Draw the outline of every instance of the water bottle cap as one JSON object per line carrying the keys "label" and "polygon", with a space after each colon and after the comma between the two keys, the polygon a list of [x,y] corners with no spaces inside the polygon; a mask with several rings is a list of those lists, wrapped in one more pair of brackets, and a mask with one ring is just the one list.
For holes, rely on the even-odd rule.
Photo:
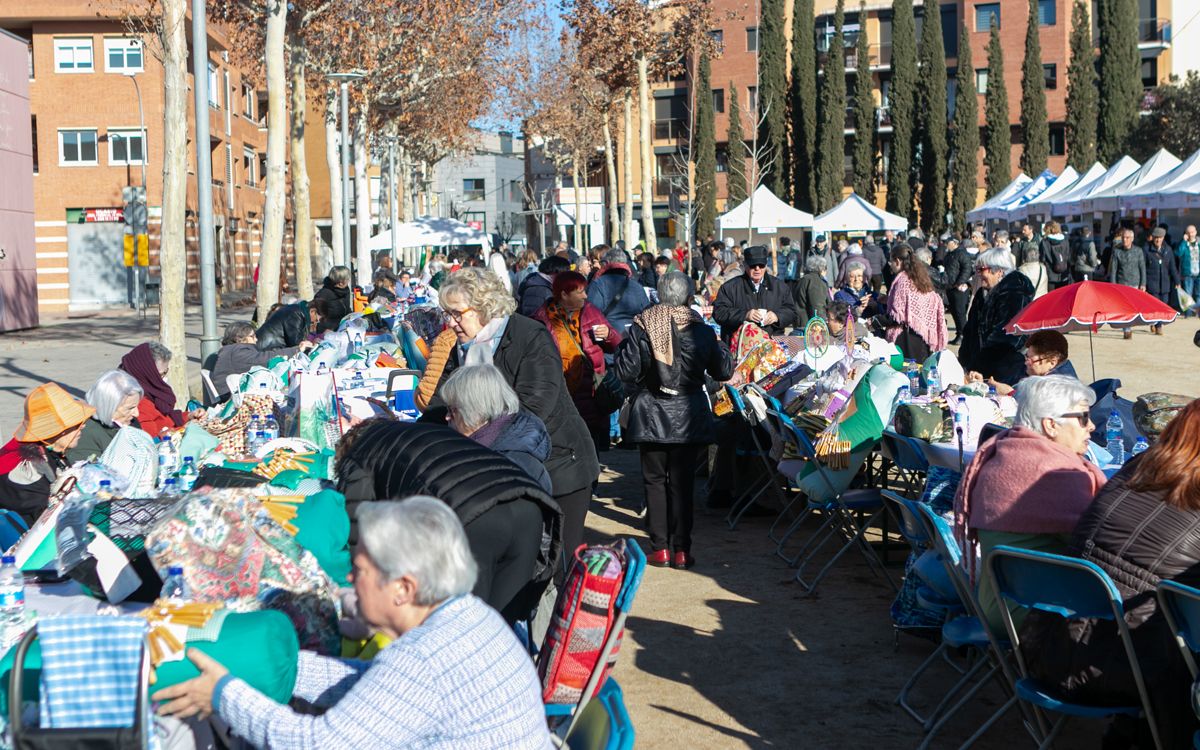
{"label": "water bottle cap", "polygon": [[1120,416],[1118,410],[1114,408],[1110,410],[1110,417],[1119,417]]}
{"label": "water bottle cap", "polygon": [[179,575],[183,575],[183,566],[169,566],[168,571],[168,575],[173,576]]}
{"label": "water bottle cap", "polygon": [[111,487],[111,481],[106,479],[104,480],[100,480],[99,485],[102,488]]}
{"label": "water bottle cap", "polygon": [[174,477],[168,477],[165,481],[165,485],[173,485],[177,484],[177,479]]}
{"label": "water bottle cap", "polygon": [[5,555],[0,558],[0,564],[7,565],[15,565],[16,560],[15,556],[9,555]]}
{"label": "water bottle cap", "polygon": [[191,456],[185,456],[183,460],[185,464],[188,463],[192,463],[195,459]]}

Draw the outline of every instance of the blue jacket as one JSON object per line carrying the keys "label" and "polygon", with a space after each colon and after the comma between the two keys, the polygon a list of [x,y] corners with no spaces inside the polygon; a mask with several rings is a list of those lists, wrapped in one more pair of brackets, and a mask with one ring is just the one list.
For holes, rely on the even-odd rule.
{"label": "blue jacket", "polygon": [[[651,305],[644,288],[633,277],[628,266],[624,264],[610,264],[588,285],[588,301],[600,310],[618,332],[624,334],[635,316]],[[614,306],[613,301],[619,293],[621,297]]]}
{"label": "blue jacket", "polygon": [[[1181,277],[1186,278],[1190,278],[1200,276],[1200,274],[1195,274],[1191,273],[1191,267],[1190,250],[1186,240],[1181,240],[1176,250],[1176,256]],[[1197,240],[1197,244],[1200,244],[1200,240]]]}

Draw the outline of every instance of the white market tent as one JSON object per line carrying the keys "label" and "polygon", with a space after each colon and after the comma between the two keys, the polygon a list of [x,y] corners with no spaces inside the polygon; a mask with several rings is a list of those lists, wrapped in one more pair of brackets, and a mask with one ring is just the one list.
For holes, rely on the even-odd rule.
{"label": "white market tent", "polygon": [[871,204],[852,191],[844,201],[816,218],[813,223],[813,231],[819,233],[842,231],[907,231],[908,223],[905,217],[890,213]]}
{"label": "white market tent", "polygon": [[1121,210],[1152,209],[1160,207],[1162,194],[1177,192],[1180,185],[1185,185],[1200,173],[1200,150],[1197,150],[1176,168],[1154,180],[1143,184],[1132,191],[1121,195],[1119,201]]}
{"label": "white market tent", "polygon": [[971,211],[967,212],[966,217],[968,221],[983,220],[987,218],[984,214],[988,211],[1019,196],[1033,180],[1021,172],[1006,186],[995,195]]}
{"label": "white market tent", "polygon": [[1137,161],[1126,155],[1109,167],[1103,175],[1089,184],[1073,188],[1053,201],[1053,207],[1052,214],[1059,216],[1077,216],[1083,214],[1083,201],[1089,194],[1101,192],[1119,183],[1139,169],[1141,165]]}
{"label": "white market tent", "polygon": [[1167,209],[1179,210],[1200,207],[1200,173],[1175,185],[1169,190],[1159,195],[1156,207],[1160,210]]}
{"label": "white market tent", "polygon": [[1031,201],[1024,206],[1024,213],[1026,217],[1033,216],[1051,216],[1056,215],[1055,206],[1072,194],[1081,194],[1106,173],[1106,168],[1096,161],[1086,172],[1078,176],[1075,181],[1059,190],[1053,192],[1049,189],[1039,197]]}
{"label": "white market tent", "polygon": [[765,234],[774,234],[782,230],[800,230],[812,228],[814,221],[813,215],[790,206],[776,196],[765,186],[759,186],[753,194],[753,216],[751,216],[751,198],[747,199],[732,209],[718,217],[717,224],[722,237],[731,231],[749,233],[753,222],[753,231]]}
{"label": "white market tent", "polygon": [[1035,199],[1041,195],[1055,179],[1055,174],[1047,169],[1029,182],[1019,194],[1006,201],[986,210],[983,214],[983,219],[1006,220],[1012,218],[1011,213],[1017,206],[1022,205]]}
{"label": "white market tent", "polygon": [[1082,200],[1082,214],[1119,211],[1121,196],[1135,192],[1141,186],[1149,183],[1166,174],[1180,165],[1180,160],[1165,149],[1160,149],[1137,170],[1119,182],[1103,190],[1092,192]]}
{"label": "white market tent", "polygon": [[[396,226],[395,240],[397,248],[408,247],[470,245],[481,245],[487,248],[491,243],[490,236],[485,232],[452,218],[433,217],[426,216]],[[368,243],[369,250],[374,251],[392,248],[393,233],[389,228],[371,237]]]}
{"label": "white market tent", "polygon": [[1067,166],[1062,173],[1055,178],[1037,195],[1018,198],[1010,208],[1010,216],[1017,218],[1027,218],[1030,214],[1029,206],[1065,191],[1078,181],[1080,175],[1073,167]]}

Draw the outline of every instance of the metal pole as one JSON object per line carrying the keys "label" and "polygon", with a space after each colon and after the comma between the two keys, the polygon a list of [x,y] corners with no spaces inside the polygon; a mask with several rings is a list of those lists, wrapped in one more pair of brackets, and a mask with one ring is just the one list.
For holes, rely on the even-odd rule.
{"label": "metal pole", "polygon": [[391,253],[394,262],[396,260],[397,250],[398,195],[396,175],[395,136],[389,139],[389,211],[391,215]]}
{"label": "metal pole", "polygon": [[198,214],[199,224],[200,274],[200,290],[202,315],[201,362],[219,350],[219,338],[217,334],[213,208],[208,93],[208,56],[205,0],[192,0],[193,40],[193,56]]}
{"label": "metal pole", "polygon": [[[134,86],[138,104],[140,126],[141,130],[140,137],[143,152],[141,160],[142,208],[141,217],[145,218],[148,225],[148,193],[146,163],[148,156],[148,139],[145,126],[144,111],[140,91],[140,87],[134,75],[128,75]],[[142,266],[138,263],[139,253],[139,238],[142,230],[148,231],[148,226],[140,225],[135,227],[134,254],[134,281],[135,305],[144,319],[146,306],[142,288]]]}
{"label": "metal pole", "polygon": [[351,252],[350,209],[350,182],[349,177],[350,149],[348,121],[349,123],[349,85],[345,80],[340,83],[341,105],[341,169],[342,191],[343,237],[343,256],[341,260],[341,264],[350,267],[350,259],[354,256]]}

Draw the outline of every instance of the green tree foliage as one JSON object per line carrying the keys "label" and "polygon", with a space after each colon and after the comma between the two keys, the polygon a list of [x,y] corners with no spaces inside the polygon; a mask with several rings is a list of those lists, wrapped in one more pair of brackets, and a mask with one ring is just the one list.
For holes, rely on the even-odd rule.
{"label": "green tree foliage", "polygon": [[793,146],[790,150],[790,160],[793,206],[812,213],[816,205],[815,180],[815,156],[817,123],[816,112],[817,90],[814,0],[793,0],[792,75],[789,99],[792,129]]}
{"label": "green tree foliage", "polygon": [[1049,153],[1049,134],[1045,95],[1045,81],[1040,47],[1039,28],[1038,0],[1029,0],[1025,47],[1025,55],[1022,74],[1022,92],[1020,118],[1023,143],[1023,148],[1020,164],[1023,171],[1032,178],[1046,169]]}
{"label": "green tree foliage", "polygon": [[920,54],[921,72],[917,92],[917,113],[918,127],[915,137],[920,146],[920,226],[928,233],[939,233],[944,229],[947,206],[946,172],[947,152],[947,74],[940,8],[937,0],[925,0]]}
{"label": "green tree foliage", "polygon": [[695,177],[696,222],[695,235],[702,238],[714,233],[716,214],[716,151],[714,113],[711,80],[711,65],[708,55],[702,52],[700,57],[695,85],[695,141],[693,146],[696,150]]}
{"label": "green tree foliage", "polygon": [[736,206],[748,198],[746,168],[748,153],[741,117],[740,94],[737,87],[731,82],[729,86],[729,109],[728,144],[728,168],[726,176],[728,207]]}
{"label": "green tree foliage", "polygon": [[825,211],[840,202],[844,179],[846,90],[845,75],[845,51],[843,31],[844,13],[844,0],[838,0],[835,15],[835,33],[831,40],[820,84],[817,165],[818,210]]}
{"label": "green tree foliage", "polygon": [[984,135],[986,182],[986,193],[988,197],[995,195],[1011,181],[1010,153],[1011,147],[1011,131],[1009,119],[1007,90],[1004,80],[1004,69],[1003,52],[997,27],[993,25],[988,46],[988,64]]}
{"label": "green tree foliage", "polygon": [[887,182],[888,188],[886,207],[890,211],[906,216],[911,215],[913,200],[911,174],[913,161],[912,144],[914,127],[917,50],[912,0],[895,0],[893,7],[893,45],[892,58],[893,76],[890,97],[890,117],[893,129]]}
{"label": "green tree foliage", "polygon": [[[875,118],[868,44],[866,30],[861,30],[858,35],[856,53],[857,60],[853,101],[855,114],[855,130],[852,153],[853,171],[853,187],[856,193],[868,201],[874,202]],[[859,19],[866,19],[866,9],[864,3],[860,8]]]}
{"label": "green tree foliage", "polygon": [[1072,11],[1072,26],[1070,38],[1070,56],[1066,102],[1066,139],[1068,163],[1081,173],[1088,169],[1096,160],[1097,107],[1098,97],[1095,58],[1088,7],[1084,0],[1075,0]]}
{"label": "green tree foliage", "polygon": [[762,114],[759,129],[760,164],[762,170],[762,183],[778,196],[785,193],[785,173],[784,164],[787,147],[787,69],[788,63],[786,47],[784,0],[761,0],[758,61],[759,69],[759,106]]}
{"label": "green tree foliage", "polygon": [[1170,83],[1154,89],[1150,97],[1152,103],[1148,115],[1139,118],[1138,126],[1129,139],[1130,155],[1142,162],[1162,147],[1176,154],[1191,154],[1200,148],[1200,74],[1193,69],[1182,81],[1173,77]]}
{"label": "green tree foliage", "polygon": [[974,208],[977,191],[977,154],[979,147],[978,106],[968,27],[964,24],[960,29],[954,123],[951,139],[952,165],[952,194],[951,215],[953,228],[959,232],[966,228],[966,212]]}
{"label": "green tree foliage", "polygon": [[1097,8],[1100,56],[1098,72],[1099,98],[1097,134],[1097,148],[1100,160],[1108,165],[1120,158],[1126,150],[1126,142],[1138,121],[1139,102],[1142,92],[1140,72],[1140,55],[1137,45],[1138,21],[1138,0],[1098,0]]}

